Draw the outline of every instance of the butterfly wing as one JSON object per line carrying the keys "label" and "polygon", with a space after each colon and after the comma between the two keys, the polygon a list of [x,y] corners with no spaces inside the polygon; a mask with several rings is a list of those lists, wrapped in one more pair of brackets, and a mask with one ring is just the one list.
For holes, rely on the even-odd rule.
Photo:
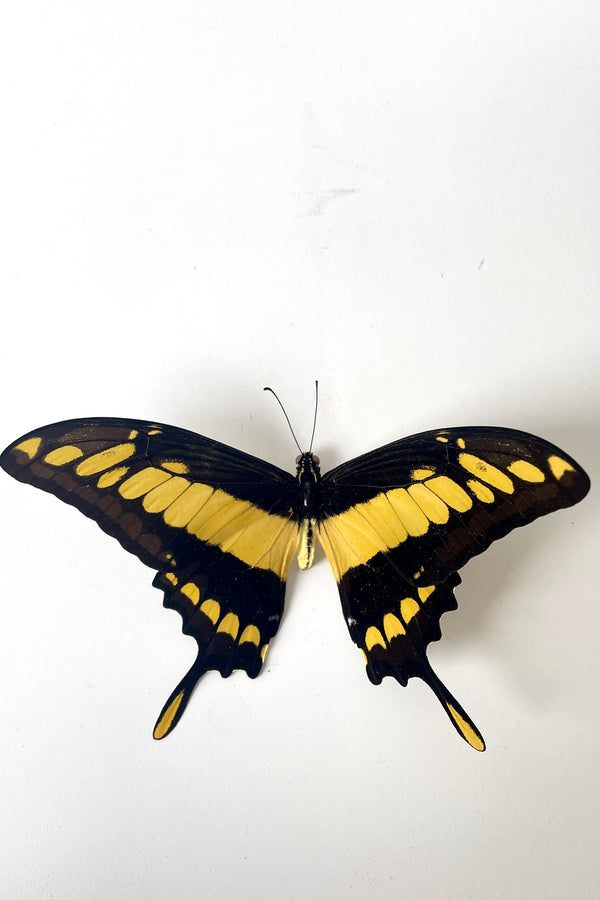
{"label": "butterfly wing", "polygon": [[163,738],[178,722],[198,679],[206,670],[217,669],[225,678],[235,669],[243,669],[253,678],[260,672],[266,647],[277,630],[282,614],[287,573],[299,528],[294,517],[295,481],[292,475],[253,457],[189,431],[143,421],[100,418],[72,420],[44,427],[21,438],[3,452],[0,463],[11,476],[54,494],[97,522],[100,527],[157,572],[153,584],[164,592],[164,605],[181,613],[184,632],[195,638],[199,651],[193,666],[168,698],[154,729],[154,737]]}
{"label": "butterfly wing", "polygon": [[471,557],[484,551],[491,542],[536,518],[582,500],[589,488],[589,478],[573,459],[553,445],[532,435],[508,429],[474,427],[427,432],[396,442],[337,467],[323,477],[323,518],[320,524],[320,537],[337,579],[344,613],[353,641],[364,651],[369,679],[378,684],[385,675],[392,675],[404,686],[412,675],[420,677],[434,690],[459,733],[476,749],[484,750],[484,741],[474,724],[432,670],[426,655],[427,644],[440,638],[440,616],[457,606],[453,590],[461,581],[457,572]]}

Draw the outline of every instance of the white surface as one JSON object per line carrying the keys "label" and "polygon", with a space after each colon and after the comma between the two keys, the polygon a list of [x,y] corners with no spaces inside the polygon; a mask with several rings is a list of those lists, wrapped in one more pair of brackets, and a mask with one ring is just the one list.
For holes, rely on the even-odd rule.
{"label": "white surface", "polygon": [[438,425],[497,424],[533,431],[559,444],[586,467],[596,485],[587,501],[510,536],[463,569],[458,611],[443,618],[444,640],[429,651],[435,668],[484,732],[489,750],[478,755],[457,737],[431,692],[422,683],[370,685],[341,617],[334,581],[325,561],[290,582],[286,617],[261,678],[205,676],[173,736],[156,744],[149,733],[163,702],[194,656],[194,645],[150,585],[152,573],[80,515],[52,498],[1,476],[3,573],[0,638],[3,898],[324,898],[567,900],[598,897],[598,336],[598,3],[409,3],[170,2],[33,3],[5,11],[3,30],[3,231],[2,446],[40,424],[88,414],[153,418],[196,430],[290,468],[296,452],[281,413],[262,386],[278,390],[303,443],[311,430],[314,378],[321,379],[317,448],[325,468],[395,438]]}

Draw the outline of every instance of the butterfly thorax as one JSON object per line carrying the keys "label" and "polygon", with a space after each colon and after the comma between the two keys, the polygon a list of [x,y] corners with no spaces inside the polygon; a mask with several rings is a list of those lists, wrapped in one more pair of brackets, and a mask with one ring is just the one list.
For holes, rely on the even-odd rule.
{"label": "butterfly thorax", "polygon": [[310,568],[313,562],[317,536],[318,521],[321,502],[321,478],[318,457],[309,452],[297,457],[296,461],[297,469],[296,476],[299,488],[299,502],[297,512],[299,523],[299,537],[297,557],[299,568],[304,569]]}

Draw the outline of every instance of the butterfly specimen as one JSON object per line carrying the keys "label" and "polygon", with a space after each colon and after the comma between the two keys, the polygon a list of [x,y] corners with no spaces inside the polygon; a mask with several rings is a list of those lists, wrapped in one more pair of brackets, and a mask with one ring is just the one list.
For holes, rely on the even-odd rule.
{"label": "butterfly specimen", "polygon": [[531,434],[502,428],[470,427],[429,431],[396,441],[320,474],[318,457],[309,451],[298,455],[295,475],[221,443],[180,428],[134,420],[99,418],[71,420],[33,430],[8,447],[0,458],[1,465],[11,476],[51,493],[80,510],[157,573],[152,583],[164,592],[164,605],[182,615],[184,632],[197,640],[198,652],[195,662],[168,698],[153,729],[156,740],[164,737],[177,725],[198,679],[211,668],[227,677],[237,668],[256,678],[282,615],[287,574],[295,550],[300,568],[309,568],[319,540],[335,573],[348,630],[364,656],[368,678],[377,685],[388,674],[405,686],[410,677],[421,677],[435,693],[458,732],[477,751],[486,748],[479,730],[433,671],[426,656],[427,645],[441,637],[440,617],[458,606],[453,591],[461,581],[458,570],[498,538],[540,516],[581,501],[589,489],[589,478],[576,462],[557,447]]}

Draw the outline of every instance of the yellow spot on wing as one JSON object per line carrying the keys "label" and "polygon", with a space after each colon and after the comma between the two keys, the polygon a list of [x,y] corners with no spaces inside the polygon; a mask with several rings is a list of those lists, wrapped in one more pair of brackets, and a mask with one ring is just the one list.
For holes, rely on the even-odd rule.
{"label": "yellow spot on wing", "polygon": [[446,476],[437,476],[427,481],[427,487],[432,491],[452,508],[459,512],[464,512],[468,510],[472,507],[472,500],[459,484]]}
{"label": "yellow spot on wing", "polygon": [[121,466],[111,470],[101,475],[98,480],[97,485],[100,488],[105,488],[111,486],[117,482],[129,471],[129,467],[125,466]]}
{"label": "yellow spot on wing", "polygon": [[247,512],[244,528],[234,535],[229,533],[227,539],[219,537],[216,542],[223,549],[234,554],[249,566],[273,570],[282,580],[286,577],[290,561],[297,542],[297,523],[279,516],[269,514],[252,506]]}
{"label": "yellow spot on wing", "polygon": [[356,507],[360,514],[373,528],[387,547],[393,547],[405,541],[408,537],[408,533],[392,506],[388,497],[385,493],[381,493],[371,500],[361,504]]}
{"label": "yellow spot on wing", "polygon": [[477,499],[482,502],[489,503],[493,502],[495,498],[493,493],[487,485],[485,485],[476,479],[467,479],[467,485]]}
{"label": "yellow spot on wing", "polygon": [[[234,503],[227,511],[227,518],[224,517],[217,532],[208,536],[212,543],[216,543],[225,551],[235,553],[240,558],[248,556],[257,558],[251,564],[256,564],[259,555],[266,552],[279,535],[282,528],[287,524],[287,520],[277,516],[272,516],[254,506]],[[207,535],[212,523],[211,519],[203,533]]]}
{"label": "yellow spot on wing", "polygon": [[438,435],[436,438],[437,441],[440,442],[444,443],[448,443],[448,437],[442,435]]}
{"label": "yellow spot on wing", "polygon": [[471,724],[464,719],[452,705],[448,703],[447,708],[452,718],[458,726],[460,732],[468,743],[475,749],[479,751],[485,751],[485,746],[481,738],[476,732]]}
{"label": "yellow spot on wing", "polygon": [[163,516],[165,523],[170,526],[182,528],[188,525],[213,493],[214,489],[210,486],[198,483],[192,483],[190,487],[183,493],[169,506],[165,510]]}
{"label": "yellow spot on wing", "polygon": [[135,499],[140,497],[170,478],[169,474],[155,467],[146,467],[133,475],[120,485],[118,492],[125,499]]}
{"label": "yellow spot on wing", "polygon": [[571,471],[569,472],[575,471],[574,467],[569,463],[556,455],[549,456],[548,462],[550,469],[554,477],[558,480],[560,480],[566,472]]}
{"label": "yellow spot on wing", "polygon": [[133,429],[134,430],[131,430],[128,436],[128,440],[133,440],[137,437],[139,433],[137,430]]}
{"label": "yellow spot on wing", "polygon": [[41,437],[35,437],[26,440],[15,446],[15,449],[27,455],[31,460],[35,457],[39,449],[41,442]]}
{"label": "yellow spot on wing", "polygon": [[408,624],[414,616],[419,612],[420,606],[414,598],[410,597],[406,597],[401,600],[400,605],[400,612],[404,621]]}
{"label": "yellow spot on wing", "polygon": [[437,524],[445,524],[449,518],[449,508],[441,499],[424,484],[419,483],[409,486],[408,492],[430,521]]}
{"label": "yellow spot on wing", "polygon": [[200,610],[211,620],[213,624],[216,624],[220,616],[220,604],[215,599],[206,599],[200,607]]}
{"label": "yellow spot on wing", "polygon": [[[390,546],[388,542],[391,536],[392,546],[397,543],[397,538],[393,532],[387,535],[388,541],[383,537],[378,529],[372,523],[373,511],[369,509],[370,505],[368,502],[356,506],[335,517],[335,523],[341,536],[353,547],[358,555],[364,559],[369,559],[378,552],[387,550]],[[381,526],[386,529],[386,521],[382,519]]]}
{"label": "yellow spot on wing", "polygon": [[392,613],[388,613],[384,616],[383,623],[384,630],[388,643],[395,637],[405,635],[406,633],[405,629],[401,621]]}
{"label": "yellow spot on wing", "polygon": [[[390,494],[395,492],[377,494],[373,499],[356,505],[345,512],[328,518],[321,522],[319,528],[319,537],[338,583],[345,571],[358,565],[365,563],[377,553],[399,545],[408,538],[408,531],[398,512],[390,500]],[[405,490],[406,500],[422,515]],[[429,523],[424,518],[425,526]]]}
{"label": "yellow spot on wing", "polygon": [[390,503],[408,534],[412,536],[420,536],[425,534],[429,527],[429,520],[414,500],[410,495],[407,490],[400,488],[387,492],[387,497]]}
{"label": "yellow spot on wing", "polygon": [[226,614],[219,624],[217,630],[217,632],[229,634],[235,641],[239,630],[239,619],[237,615],[231,612]]}
{"label": "yellow spot on wing", "polygon": [[463,438],[458,438],[456,444],[457,442],[457,446],[462,449],[465,449],[465,442]]}
{"label": "yellow spot on wing", "polygon": [[150,467],[129,478],[118,490],[125,499],[133,499],[145,494],[144,507],[149,512],[163,511],[164,522],[171,527],[185,527],[188,533],[227,552],[232,553],[249,566],[273,570],[280,578],[285,579],[297,538],[298,528],[297,523],[281,516],[270,514],[247,501],[239,500],[222,490],[198,483],[191,483],[183,478],[170,475],[162,469]]}
{"label": "yellow spot on wing", "polygon": [[481,459],[471,454],[465,453],[459,454],[459,462],[464,469],[477,477],[481,480],[502,491],[502,492],[510,494],[514,492],[514,486],[510,478],[497,468]]}
{"label": "yellow spot on wing", "polygon": [[509,471],[520,479],[529,482],[536,483],[543,482],[545,478],[544,473],[536,466],[524,460],[517,460],[507,467]]}
{"label": "yellow spot on wing", "polygon": [[320,522],[319,533],[319,538],[331,567],[335,578],[338,583],[346,571],[362,562],[362,561],[352,550],[345,540],[341,538],[335,525],[335,516]]}
{"label": "yellow spot on wing", "polygon": [[319,537],[338,583],[344,573],[349,569],[366,562],[377,553],[396,546],[407,539],[408,535],[406,529],[385,494],[381,493],[369,501],[359,504],[343,513],[326,519],[319,525]]}
{"label": "yellow spot on wing", "polygon": [[258,628],[254,625],[250,625],[245,627],[239,639],[239,644],[248,643],[253,643],[258,647],[260,643],[260,633]]}
{"label": "yellow spot on wing", "polygon": [[421,481],[434,475],[436,470],[432,468],[419,468],[411,471],[410,476],[412,481]]}
{"label": "yellow spot on wing", "polygon": [[174,461],[166,460],[161,463],[161,467],[175,474],[179,475],[183,475],[189,473],[189,466],[185,463],[178,461]]}
{"label": "yellow spot on wing", "polygon": [[91,456],[79,463],[75,470],[78,475],[83,477],[101,472],[123,461],[133,455],[137,449],[134,443],[125,443],[110,447]]}
{"label": "yellow spot on wing", "polygon": [[172,572],[167,572],[166,574],[165,572],[165,577],[175,586],[178,582],[177,576]]}
{"label": "yellow spot on wing", "polygon": [[159,720],[156,724],[153,734],[153,737],[158,740],[165,736],[168,732],[179,707],[184,696],[185,691],[180,691],[169,705]]}
{"label": "yellow spot on wing", "polygon": [[60,466],[72,461],[82,456],[83,452],[80,448],[73,445],[66,445],[50,451],[44,458],[44,461],[51,465]]}
{"label": "yellow spot on wing", "polygon": [[385,641],[379,629],[374,626],[370,626],[367,630],[365,636],[365,645],[367,650],[371,650],[374,646],[379,645],[385,648]]}
{"label": "yellow spot on wing", "polygon": [[163,511],[172,503],[190,486],[190,482],[186,479],[178,476],[173,476],[146,494],[143,501],[143,505],[145,510],[150,513],[154,513]]}
{"label": "yellow spot on wing", "polygon": [[[231,525],[241,514],[253,510],[252,505],[246,501],[239,501],[224,491],[216,488],[211,494],[195,517],[188,523],[187,531],[195,535],[202,540],[219,543],[218,533],[222,532],[220,539],[224,538],[232,532]],[[237,533],[240,529],[235,524],[233,533]]]}
{"label": "yellow spot on wing", "polygon": [[418,592],[419,598],[423,604],[435,590],[435,585],[429,585],[431,586],[422,587],[418,588]]}
{"label": "yellow spot on wing", "polygon": [[194,605],[198,604],[200,597],[200,592],[198,586],[192,582],[188,582],[182,586],[181,591]]}

